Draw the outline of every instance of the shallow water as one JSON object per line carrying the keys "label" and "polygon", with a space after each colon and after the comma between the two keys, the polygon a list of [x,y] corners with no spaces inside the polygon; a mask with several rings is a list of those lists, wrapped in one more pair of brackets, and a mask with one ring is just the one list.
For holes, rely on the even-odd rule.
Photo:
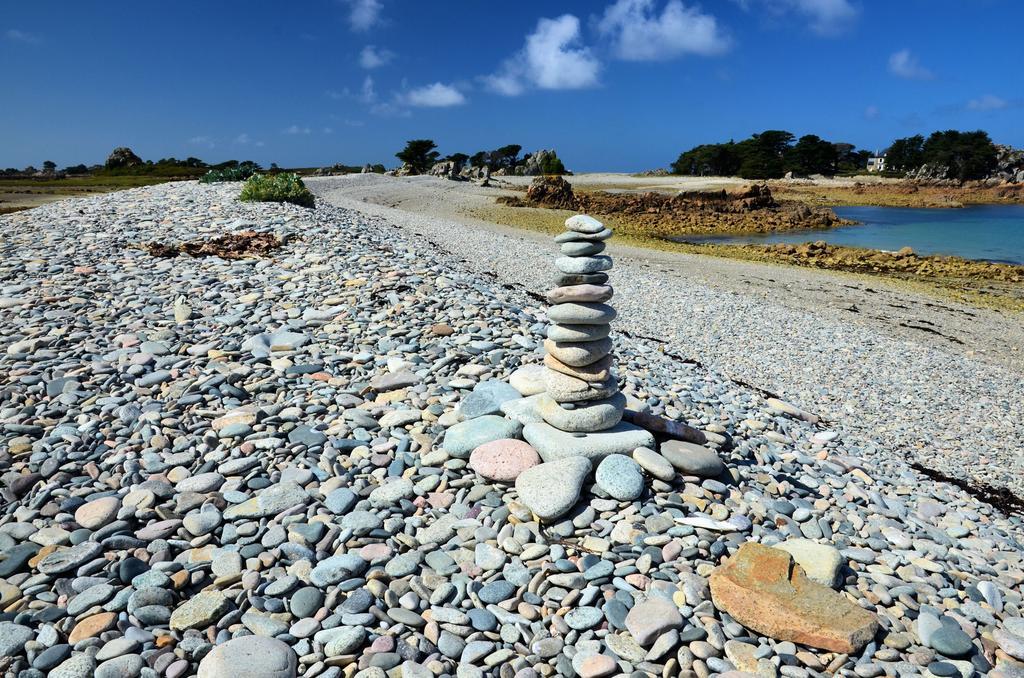
{"label": "shallow water", "polygon": [[691,237],[679,238],[688,242],[708,242],[731,244],[801,243],[820,240],[833,244],[895,251],[909,245],[917,254],[934,254],[953,255],[972,259],[1024,264],[1024,205],[987,205],[952,209],[894,208],[886,207],[843,207],[833,209],[841,217],[861,222],[861,225],[825,230],[698,238]]}

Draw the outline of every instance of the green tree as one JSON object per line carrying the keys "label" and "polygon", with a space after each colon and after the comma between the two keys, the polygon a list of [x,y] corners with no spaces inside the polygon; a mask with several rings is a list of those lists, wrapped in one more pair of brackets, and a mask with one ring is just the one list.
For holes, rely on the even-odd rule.
{"label": "green tree", "polygon": [[960,132],[955,130],[935,131],[924,144],[922,149],[924,162],[930,165],[948,168],[947,177],[961,181],[985,178],[996,166],[997,152],[988,134],[980,130],[972,132]]}
{"label": "green tree", "polygon": [[469,159],[470,166],[476,168],[481,168],[487,165],[488,162],[489,152],[485,151],[479,151],[471,156]]}
{"label": "green tree", "polygon": [[42,168],[46,172],[54,172],[57,166],[55,162],[48,160],[43,162]]}
{"label": "green tree", "polygon": [[516,144],[509,144],[490,152],[488,163],[493,170],[502,169],[511,170],[517,165],[519,154],[523,146]]}
{"label": "green tree", "polygon": [[737,151],[736,144],[731,141],[724,144],[708,144],[700,145],[682,153],[671,166],[673,173],[682,175],[701,176],[734,176],[738,171],[742,160]]}
{"label": "green tree", "polygon": [[545,175],[563,175],[566,171],[561,159],[558,158],[556,153],[552,152],[551,155],[545,157],[540,166],[541,172]]}
{"label": "green tree", "polygon": [[439,159],[439,153],[435,150],[437,146],[433,140],[425,139],[415,139],[407,141],[406,147],[401,151],[395,154],[398,159],[407,164],[417,173],[424,173]]}
{"label": "green tree", "polygon": [[818,174],[831,175],[835,173],[838,157],[837,150],[833,144],[822,139],[816,135],[806,135],[801,137],[795,145],[784,152],[786,156],[786,169],[803,175]]}
{"label": "green tree", "polygon": [[737,144],[742,158],[738,173],[742,178],[751,179],[763,179],[780,178],[784,175],[786,170],[785,157],[793,142],[795,136],[790,132],[779,130],[767,130]]}
{"label": "green tree", "polygon": [[921,134],[909,137],[896,139],[887,150],[885,154],[887,170],[898,172],[908,172],[918,169],[924,162],[924,138]]}
{"label": "green tree", "polygon": [[444,158],[447,162],[448,161],[454,162],[457,168],[461,169],[470,158],[471,157],[464,153],[453,153]]}

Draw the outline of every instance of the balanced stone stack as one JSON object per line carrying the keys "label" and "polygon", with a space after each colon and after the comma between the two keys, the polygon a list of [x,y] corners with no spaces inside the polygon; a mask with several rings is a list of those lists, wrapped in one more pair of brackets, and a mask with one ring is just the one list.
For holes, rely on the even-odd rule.
{"label": "balanced stone stack", "polygon": [[614,296],[606,272],[612,268],[612,258],[602,253],[613,232],[600,222],[586,215],[575,215],[565,222],[567,231],[555,237],[563,255],[555,261],[558,272],[554,289],[548,292],[550,325],[547,333],[543,375],[545,394],[540,400],[538,410],[543,422],[528,423],[522,434],[545,461],[578,455],[596,461],[613,454],[631,454],[637,447],[654,447],[653,436],[647,430],[622,421],[626,400],[613,373],[612,341],[609,335],[616,312],[607,302]]}

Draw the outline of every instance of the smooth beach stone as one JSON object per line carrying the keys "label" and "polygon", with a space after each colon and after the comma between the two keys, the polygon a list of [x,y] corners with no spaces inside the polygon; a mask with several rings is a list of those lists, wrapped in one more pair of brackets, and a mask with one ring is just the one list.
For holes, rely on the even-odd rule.
{"label": "smooth beach stone", "polygon": [[649,431],[625,422],[621,422],[606,430],[593,433],[573,433],[561,431],[546,423],[528,423],[523,430],[524,437],[537,451],[541,458],[546,462],[568,457],[578,456],[597,461],[612,454],[621,454],[630,455],[638,447],[652,448],[655,444],[653,435]]}
{"label": "smooth beach stone", "polygon": [[608,274],[603,273],[583,274],[567,274],[561,273],[557,275],[553,281],[556,287],[572,286],[579,285],[602,285],[608,282],[609,278]]}
{"label": "smooth beach stone", "polygon": [[588,382],[553,370],[547,369],[545,376],[546,393],[558,402],[574,402],[594,400],[609,398],[618,391],[618,382],[613,376],[604,382]]}
{"label": "smooth beach stone", "polygon": [[593,234],[573,231],[566,231],[555,236],[554,241],[559,244],[571,241],[579,240],[588,241],[602,241],[611,238],[613,234],[612,230],[606,228],[601,231]]}
{"label": "smooth beach stone", "polygon": [[619,391],[607,399],[578,403],[570,408],[564,407],[549,396],[545,396],[539,403],[539,412],[544,421],[559,430],[570,432],[594,432],[609,429],[621,421],[627,398]]}
{"label": "smooth beach stone", "polygon": [[581,367],[574,367],[563,363],[551,355],[544,355],[544,365],[550,369],[587,382],[603,382],[612,377],[611,367],[613,362],[611,355],[606,356],[591,364]]}
{"label": "smooth beach stone", "polygon": [[620,454],[614,454],[606,457],[599,463],[595,472],[595,483],[611,497],[620,501],[632,501],[636,499],[642,494],[644,487],[644,478],[640,466],[630,457]]}
{"label": "smooth beach stone", "polygon": [[539,406],[542,399],[548,397],[542,388],[541,392],[533,395],[516,400],[508,401],[502,404],[501,409],[505,416],[514,421],[524,425],[527,423],[543,421],[543,419],[539,412]]}
{"label": "smooth beach stone", "polygon": [[633,451],[633,459],[646,471],[653,477],[665,482],[669,482],[675,477],[675,469],[669,461],[653,450],[645,447],[639,447]]}
{"label": "smooth beach stone", "polygon": [[556,323],[568,325],[579,324],[606,324],[611,322],[616,318],[617,314],[614,308],[606,304],[598,303],[581,303],[567,302],[550,306],[547,313],[549,320]]}
{"label": "smooth beach stone", "polygon": [[574,232],[591,234],[601,232],[605,227],[600,221],[586,214],[578,214],[566,219],[564,223],[566,229]]}
{"label": "smooth beach stone", "polygon": [[561,273],[576,274],[581,274],[594,273],[606,271],[611,269],[613,265],[612,259],[604,254],[591,257],[560,257],[555,260],[556,267]]}
{"label": "smooth beach stone", "polygon": [[610,324],[550,324],[548,328],[546,334],[548,340],[559,342],[592,342],[601,340],[609,336],[611,329]]}
{"label": "smooth beach stone", "polygon": [[456,424],[446,431],[442,447],[450,456],[462,459],[468,458],[474,449],[487,442],[504,438],[514,438],[519,435],[522,425],[517,422],[495,415],[486,415]]}
{"label": "smooth beach stone", "polygon": [[[543,393],[545,388],[543,380],[543,366],[536,364],[525,365],[517,369],[510,375],[508,383],[521,395],[525,397]],[[504,401],[501,403],[503,407],[508,401]]]}
{"label": "smooth beach stone", "polygon": [[591,470],[591,462],[581,456],[566,456],[563,458],[540,464],[524,471],[517,479],[515,485],[520,501],[524,504],[542,521],[549,521],[557,519],[572,509],[578,499],[585,480]]}
{"label": "smooth beach stone", "polygon": [[88,502],[78,507],[74,515],[76,523],[84,528],[93,530],[109,523],[115,519],[121,506],[120,500],[112,495]]}
{"label": "smooth beach stone", "polygon": [[297,655],[288,644],[278,639],[252,635],[234,638],[214,647],[200,662],[197,674],[198,678],[228,678],[232,676],[244,676],[248,678],[294,678],[297,674]]}
{"label": "smooth beach stone", "polygon": [[601,340],[589,342],[557,342],[550,340],[544,340],[544,347],[547,353],[566,365],[577,367],[583,367],[594,363],[610,354],[612,349],[612,343],[609,337]]}
{"label": "smooth beach stone", "polygon": [[636,642],[643,647],[652,643],[661,635],[669,630],[677,628],[682,625],[683,620],[678,608],[672,601],[656,596],[651,596],[645,600],[635,605],[630,611],[625,620],[625,626]]}
{"label": "smooth beach stone", "polygon": [[567,256],[589,256],[599,254],[606,249],[606,243],[599,241],[595,242],[581,241],[571,241],[560,244],[560,252]]}
{"label": "smooth beach stone", "polygon": [[514,482],[522,472],[540,463],[540,458],[535,449],[524,441],[513,439],[502,439],[483,444],[475,449],[470,455],[469,467],[485,478],[501,482]]}
{"label": "smooth beach stone", "polygon": [[706,478],[713,478],[721,474],[725,466],[715,451],[705,447],[684,441],[669,440],[661,444],[660,452],[673,466],[685,475],[691,475]]}
{"label": "smooth beach stone", "polygon": [[546,294],[549,303],[555,304],[572,302],[581,303],[596,303],[605,302],[613,298],[614,290],[610,285],[581,284],[555,287]]}
{"label": "smooth beach stone", "polygon": [[845,561],[839,550],[829,544],[822,544],[803,538],[793,538],[773,546],[790,554],[795,562],[803,568],[808,578],[816,582],[837,589],[842,580],[841,574]]}
{"label": "smooth beach stone", "polygon": [[517,399],[523,397],[518,390],[508,383],[494,378],[477,384],[469,395],[464,398],[457,407],[456,411],[462,419],[470,419],[500,412],[500,405],[505,401]]}

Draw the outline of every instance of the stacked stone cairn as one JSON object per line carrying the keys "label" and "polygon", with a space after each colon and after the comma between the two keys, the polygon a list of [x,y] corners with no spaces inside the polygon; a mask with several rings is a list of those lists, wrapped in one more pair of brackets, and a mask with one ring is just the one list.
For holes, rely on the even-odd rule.
{"label": "stacked stone cairn", "polygon": [[612,268],[612,257],[602,254],[612,233],[602,223],[586,215],[576,215],[566,221],[566,231],[555,238],[563,255],[556,260],[557,274],[554,288],[548,292],[550,325],[547,332],[543,373],[544,395],[539,399],[538,410],[543,422],[527,423],[523,432],[525,438],[546,462],[568,457],[582,457],[595,462],[614,454],[630,454],[638,447],[652,447],[654,442],[652,435],[644,429],[622,421],[627,399],[620,391],[613,370],[611,324],[617,315],[615,309],[607,303],[614,296],[606,272]]}

